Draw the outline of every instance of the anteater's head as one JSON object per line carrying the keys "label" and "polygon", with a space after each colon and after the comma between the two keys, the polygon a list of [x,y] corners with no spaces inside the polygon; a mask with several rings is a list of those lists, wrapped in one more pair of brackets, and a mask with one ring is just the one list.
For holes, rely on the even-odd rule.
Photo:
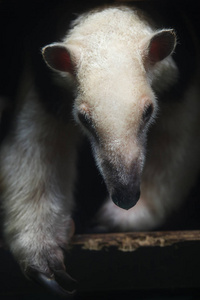
{"label": "anteater's head", "polygon": [[54,43],[43,48],[43,56],[49,66],[65,75],[67,80],[69,74],[76,81],[77,95],[74,104],[73,114],[76,121],[84,130],[91,142],[96,163],[104,179],[113,202],[121,208],[128,209],[136,204],[140,196],[140,186],[143,167],[145,162],[146,142],[148,128],[156,116],[157,108],[157,100],[152,87],[158,86],[158,90],[165,89],[176,79],[176,68],[171,56],[175,46],[176,40],[174,31],[170,29],[160,30],[154,30],[133,11],[125,8],[113,8],[89,14],[80,18],[62,43]]}

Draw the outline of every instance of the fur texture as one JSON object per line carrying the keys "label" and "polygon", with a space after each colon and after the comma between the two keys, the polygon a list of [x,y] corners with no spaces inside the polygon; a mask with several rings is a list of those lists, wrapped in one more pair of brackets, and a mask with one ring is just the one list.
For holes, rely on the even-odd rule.
{"label": "fur texture", "polygon": [[[198,83],[194,80],[181,100],[177,101],[170,92],[178,80],[179,72],[172,56],[176,43],[176,37],[172,28],[158,29],[141,11],[123,6],[96,10],[80,16],[73,24],[63,41],[46,46],[43,50],[43,55],[47,64],[57,72],[60,84],[75,90],[73,113],[74,120],[63,121],[47,113],[38,100],[37,92],[30,86],[16,115],[12,132],[5,141],[0,152],[1,185],[2,203],[4,214],[4,235],[11,250],[25,273],[31,267],[49,276],[56,270],[64,269],[62,249],[69,242],[70,232],[70,220],[74,205],[73,194],[73,187],[76,176],[76,149],[81,135],[75,123],[79,124],[85,134],[89,137],[98,169],[101,173],[107,186],[109,197],[94,219],[109,230],[148,230],[160,225],[173,210],[178,207],[195,180],[199,167],[199,128],[198,124],[200,108]],[[161,93],[170,98],[170,103],[158,99]]]}

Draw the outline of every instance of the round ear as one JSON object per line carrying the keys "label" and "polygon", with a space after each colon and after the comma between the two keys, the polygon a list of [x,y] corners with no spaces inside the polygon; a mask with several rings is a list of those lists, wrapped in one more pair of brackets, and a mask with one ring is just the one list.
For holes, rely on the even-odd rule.
{"label": "round ear", "polygon": [[68,50],[63,44],[56,43],[45,46],[42,50],[42,54],[45,61],[49,67],[55,70],[63,72],[68,72],[72,74],[74,71],[74,66],[72,61],[71,56]]}
{"label": "round ear", "polygon": [[176,35],[174,31],[175,30],[170,29],[168,30],[162,30],[154,34],[152,38],[150,40],[147,49],[147,56],[146,58],[150,64],[154,64],[157,62],[162,60],[168,56],[174,51],[176,44]]}

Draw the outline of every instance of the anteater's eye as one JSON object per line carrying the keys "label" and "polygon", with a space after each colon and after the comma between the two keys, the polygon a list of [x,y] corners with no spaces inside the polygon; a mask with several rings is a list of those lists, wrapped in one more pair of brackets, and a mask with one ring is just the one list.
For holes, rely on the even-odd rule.
{"label": "anteater's eye", "polygon": [[153,105],[151,104],[149,105],[146,107],[145,107],[142,117],[144,122],[147,123],[150,119],[153,112]]}
{"label": "anteater's eye", "polygon": [[78,114],[78,118],[80,122],[81,122],[83,126],[89,130],[91,129],[92,125],[92,123],[90,119],[86,113],[83,113],[79,112]]}
{"label": "anteater's eye", "polygon": [[77,115],[80,122],[92,135],[95,139],[97,141],[99,140],[98,135],[96,131],[95,127],[92,121],[92,120],[88,114],[83,112],[79,112],[78,115]]}

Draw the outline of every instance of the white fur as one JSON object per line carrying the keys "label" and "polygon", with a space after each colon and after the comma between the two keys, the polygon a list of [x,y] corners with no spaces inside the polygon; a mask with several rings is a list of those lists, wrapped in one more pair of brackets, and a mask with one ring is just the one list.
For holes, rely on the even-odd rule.
{"label": "white fur", "polygon": [[[76,70],[75,80],[78,87],[73,109],[73,116],[90,138],[97,165],[103,176],[110,193],[115,189],[116,177],[124,187],[129,184],[132,168],[137,163],[136,175],[141,178],[141,198],[136,206],[127,211],[123,210],[112,203],[110,197],[95,218],[109,229],[128,230],[148,230],[162,223],[170,212],[180,204],[195,179],[199,166],[199,130],[196,126],[200,111],[198,97],[199,89],[195,81],[180,103],[171,101],[171,105],[159,104],[152,87],[158,92],[165,91],[177,81],[178,71],[175,63],[170,55],[153,66],[145,65],[144,59],[148,49],[149,42],[157,32],[151,22],[135,10],[124,7],[93,11],[78,18],[60,45],[69,51]],[[70,218],[73,207],[72,193],[75,176],[76,149],[79,136],[73,123],[65,123],[47,114],[37,100],[38,96],[35,92],[30,91],[22,102],[22,106],[16,118],[13,132],[6,140],[0,152],[1,185],[5,223],[4,228],[5,236],[11,250],[22,266],[23,270],[31,266],[44,273],[50,273],[56,265],[64,263],[61,248],[69,239]],[[143,111],[150,103],[155,108],[150,122],[141,130]],[[98,143],[89,129],[84,127],[79,118],[80,113],[91,119],[93,129],[98,137]],[[62,71],[60,74],[65,81],[69,82],[69,74]],[[147,153],[145,145],[150,124],[151,128],[147,145]],[[157,115],[157,121],[153,122]]]}
{"label": "white fur", "polygon": [[[178,75],[178,70],[171,56],[158,63],[152,68],[145,70],[143,58],[147,41],[151,38],[156,31],[149,20],[141,18],[139,13],[128,8],[122,7],[93,12],[92,14],[82,16],[73,24],[75,25],[63,41],[67,48],[77,47],[79,51],[74,51],[77,62],[77,72],[79,87],[79,94],[76,100],[74,112],[76,118],[76,112],[83,105],[87,107],[100,137],[100,147],[92,142],[97,164],[109,186],[107,174],[102,168],[102,162],[106,158],[117,168],[122,158],[124,164],[128,166],[135,156],[140,158],[142,170],[144,164],[145,154],[136,136],[145,101],[153,103],[156,115],[157,101],[151,89],[152,85],[157,92],[165,91],[176,82]],[[177,104],[177,99],[171,100],[172,105],[161,104],[159,118],[150,133],[147,156],[142,178],[141,189],[142,187],[141,197],[137,205],[128,211],[124,211],[116,206],[110,199],[105,204],[97,217],[100,222],[106,226],[120,230],[147,230],[155,227],[163,223],[169,213],[177,207],[186,195],[189,189],[194,182],[199,168],[198,154],[199,150],[199,131],[197,127],[197,122],[199,118],[199,92],[198,83],[193,82],[181,102]]]}
{"label": "white fur", "polygon": [[159,118],[151,130],[149,138],[149,145],[144,169],[142,178],[141,191],[141,196],[136,206],[127,211],[123,210],[118,207],[109,199],[101,209],[97,217],[102,226],[111,228],[115,230],[129,231],[136,230],[147,230],[154,229],[158,226],[163,224],[166,219],[173,211],[178,209],[186,197],[190,189],[195,183],[199,171],[200,159],[199,155],[200,147],[200,129],[198,125],[198,121],[200,117],[199,89],[198,82],[194,82],[190,87],[184,97],[184,101],[179,103],[164,104],[165,113],[162,114],[162,118]]}
{"label": "white fur", "polygon": [[33,267],[44,273],[50,273],[50,268],[57,262],[63,265],[63,255],[60,247],[65,247],[69,235],[71,211],[73,204],[72,196],[74,179],[76,174],[73,163],[76,157],[76,129],[70,124],[67,125],[46,114],[37,100],[37,95],[34,91],[30,91],[26,96],[24,106],[14,122],[15,127],[10,137],[8,137],[0,152],[1,170],[1,187],[3,187],[2,193],[4,216],[5,220],[4,225],[4,232],[6,240],[15,256],[19,261],[22,268],[25,272],[27,267]]}

